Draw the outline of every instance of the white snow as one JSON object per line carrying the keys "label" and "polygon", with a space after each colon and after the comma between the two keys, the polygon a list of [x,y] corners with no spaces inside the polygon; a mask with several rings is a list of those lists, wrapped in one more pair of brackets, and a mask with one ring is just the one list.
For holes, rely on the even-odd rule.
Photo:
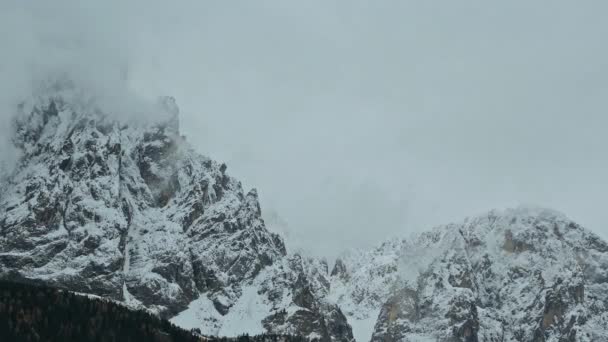
{"label": "white snow", "polygon": [[242,288],[242,294],[227,314],[223,316],[216,310],[212,302],[204,295],[193,301],[187,309],[171,319],[171,322],[186,329],[199,328],[203,335],[208,335],[234,337],[246,333],[252,335],[265,333],[265,330],[261,323],[262,319],[270,315],[272,309],[264,296],[257,294],[258,287],[250,285]]}
{"label": "white snow", "polygon": [[374,331],[374,327],[379,313],[380,309],[378,308],[375,313],[372,309],[367,315],[367,318],[359,319],[353,316],[349,317],[349,322],[352,328],[353,337],[354,337],[356,341],[362,342],[366,341],[370,341]]}
{"label": "white snow", "polygon": [[252,335],[266,332],[262,325],[261,320],[271,314],[271,307],[265,298],[257,293],[258,288],[250,285],[243,288],[241,296],[224,319],[224,322],[220,330],[219,336],[236,336],[245,333]]}
{"label": "white snow", "polygon": [[201,295],[199,298],[190,303],[189,307],[187,309],[171,319],[171,322],[185,329],[190,329],[197,328],[201,329],[201,333],[204,335],[218,336],[220,332],[221,326],[222,315],[218,313],[213,305],[212,301],[208,299],[205,295]]}

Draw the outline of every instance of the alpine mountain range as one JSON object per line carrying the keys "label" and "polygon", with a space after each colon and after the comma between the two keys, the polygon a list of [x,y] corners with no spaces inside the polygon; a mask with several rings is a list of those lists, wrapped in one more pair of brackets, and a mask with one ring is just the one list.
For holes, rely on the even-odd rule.
{"label": "alpine mountain range", "polygon": [[3,278],[35,280],[75,292],[102,296],[131,307],[146,309],[182,327],[200,329],[204,335],[215,336],[268,333],[297,335],[323,341],[536,341],[608,341],[608,243],[560,213],[548,209],[524,207],[493,211],[419,234],[385,242],[372,249],[345,253],[331,265],[322,259],[289,252],[282,238],[266,228],[256,190],[245,191],[239,181],[227,174],[227,165],[211,160],[193,149],[179,131],[178,108],[172,97],[160,98],[156,107],[165,114],[154,120],[123,120],[69,94],[69,88],[34,95],[16,108],[12,143],[19,152],[18,162],[2,176],[0,187],[0,274]]}

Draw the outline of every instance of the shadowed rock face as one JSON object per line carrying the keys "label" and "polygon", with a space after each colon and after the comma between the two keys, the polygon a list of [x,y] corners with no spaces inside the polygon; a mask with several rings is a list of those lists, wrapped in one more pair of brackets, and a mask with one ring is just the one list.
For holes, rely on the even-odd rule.
{"label": "shadowed rock face", "polygon": [[406,338],[407,334],[411,329],[406,322],[418,322],[420,313],[419,310],[419,305],[417,292],[413,289],[405,288],[393,294],[383,305],[374,329],[375,333],[372,337],[372,341],[400,341]]}
{"label": "shadowed rock face", "polygon": [[[275,300],[272,312],[268,312],[267,331],[291,331],[321,337],[326,340],[348,340],[352,338],[349,327],[339,309],[321,302],[318,292],[312,290],[308,277],[314,274],[288,259],[283,241],[265,228],[256,191],[244,192],[239,182],[226,174],[227,167],[195,153],[179,135],[176,104],[165,97],[160,106],[168,112],[166,121],[150,124],[120,123],[95,110],[77,110],[59,97],[37,100],[29,113],[18,118],[13,141],[23,154],[14,171],[1,186],[0,201],[0,273],[30,279],[39,279],[74,291],[96,294],[154,311],[165,317],[172,317],[184,310],[197,298],[206,298],[214,304],[217,324],[221,326],[223,316],[229,315],[242,295],[242,288],[260,280],[262,270],[265,277],[273,277],[284,284],[285,295]],[[281,326],[274,326],[270,319],[289,306],[302,307],[297,315],[288,315]],[[272,293],[269,286],[258,291],[267,297]],[[259,317],[260,326],[265,317]]]}
{"label": "shadowed rock face", "polygon": [[333,277],[337,277],[345,281],[348,281],[348,271],[344,263],[341,259],[338,258],[335,263],[331,273],[332,278]]}

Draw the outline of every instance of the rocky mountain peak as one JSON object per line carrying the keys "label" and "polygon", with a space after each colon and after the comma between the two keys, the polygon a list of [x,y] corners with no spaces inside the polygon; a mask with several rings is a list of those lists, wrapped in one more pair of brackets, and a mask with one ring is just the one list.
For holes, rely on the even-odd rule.
{"label": "rocky mountain peak", "polygon": [[360,253],[344,259],[347,268],[353,271],[350,282],[342,282],[337,276],[332,284],[340,284],[335,291],[338,302],[353,325],[366,326],[365,336],[375,341],[420,341],[433,340],[470,341],[603,341],[608,335],[608,305],[602,294],[607,288],[608,257],[606,243],[562,214],[547,209],[522,207],[502,211],[494,211],[468,219],[461,223],[442,226],[397,242],[386,243],[373,250]]}
{"label": "rocky mountain peak", "polygon": [[[334,315],[334,306],[322,303],[317,294],[303,295],[309,287],[307,280],[297,285],[284,277],[306,277],[304,268],[291,269],[283,240],[265,228],[256,189],[244,193],[240,182],[226,174],[227,167],[195,152],[179,134],[178,107],[171,97],[160,98],[158,107],[168,114],[152,122],[118,118],[94,105],[86,105],[80,97],[76,102],[59,91],[59,95],[43,96],[24,102],[15,122],[14,143],[21,152],[20,161],[2,187],[0,197],[0,274],[39,280],[74,291],[95,294],[153,311],[165,317],[173,317],[199,302],[210,302],[207,322],[213,327],[209,333],[218,333],[227,327],[229,317],[244,314],[237,309],[253,284],[261,287],[254,291],[273,304],[263,316],[256,318],[260,331],[296,333],[307,320],[288,318],[300,311],[288,312],[282,325],[262,324],[263,319],[289,307],[311,306],[315,308],[307,317],[325,322],[302,330],[326,338],[343,339],[350,331],[344,317]],[[284,294],[272,303],[270,287],[262,288],[263,280],[272,277],[285,284]],[[341,318],[347,330],[345,336],[332,334],[329,327]],[[195,325],[200,328],[205,322],[197,321]],[[241,331],[225,332],[236,335]]]}

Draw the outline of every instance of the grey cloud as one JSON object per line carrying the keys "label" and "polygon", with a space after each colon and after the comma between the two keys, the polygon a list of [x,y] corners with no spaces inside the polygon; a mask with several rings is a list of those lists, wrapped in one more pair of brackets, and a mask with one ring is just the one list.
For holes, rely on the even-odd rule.
{"label": "grey cloud", "polygon": [[[604,196],[608,192],[606,152],[608,51],[603,45],[608,29],[604,16],[608,5],[603,1],[489,2],[480,0],[425,2],[401,1],[289,1],[267,0],[253,2],[149,1],[107,1],[93,8],[63,0],[55,6],[29,5],[36,15],[50,11],[57,18],[41,23],[19,22],[20,32],[1,35],[1,43],[19,44],[20,51],[40,51],[40,43],[30,37],[41,29],[58,37],[76,37],[83,47],[78,54],[58,55],[56,64],[74,68],[87,79],[104,80],[116,66],[127,60],[131,90],[148,99],[164,93],[174,95],[181,106],[183,131],[199,151],[228,162],[231,173],[260,190],[263,209],[278,213],[282,220],[268,216],[269,223],[286,221],[292,245],[333,257],[344,247],[365,247],[394,235],[404,235],[491,209],[528,203],[559,209],[604,236],[608,236]],[[91,59],[108,68],[90,68]],[[98,84],[112,85],[111,78]]]}

